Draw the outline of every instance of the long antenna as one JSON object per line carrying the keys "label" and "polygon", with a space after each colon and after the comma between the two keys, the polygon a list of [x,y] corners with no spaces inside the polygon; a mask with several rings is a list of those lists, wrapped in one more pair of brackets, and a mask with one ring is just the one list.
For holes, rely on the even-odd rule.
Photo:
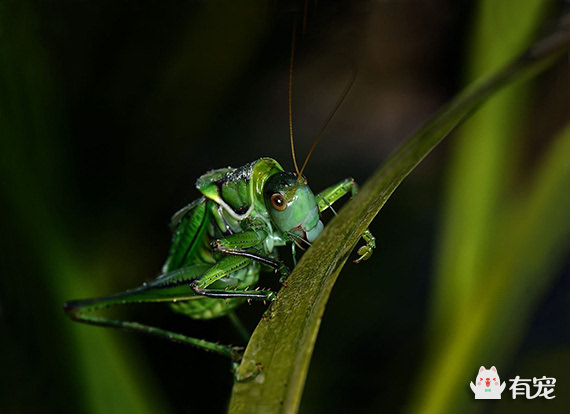
{"label": "long antenna", "polygon": [[298,178],[297,182],[299,181],[311,155],[321,137],[329,123],[337,111],[349,92],[355,81],[357,76],[357,71],[355,66],[353,72],[352,70],[353,76],[346,86],[342,94],[336,104],[333,108],[318,134],[317,135],[306,157],[301,169],[298,173]]}
{"label": "long antenna", "polygon": [[288,106],[289,120],[290,144],[291,148],[293,163],[298,177],[300,176],[300,172],[297,164],[293,136],[292,111],[292,91],[293,71],[294,55],[296,35],[296,27],[297,23],[295,19],[293,28],[290,63],[289,74]]}

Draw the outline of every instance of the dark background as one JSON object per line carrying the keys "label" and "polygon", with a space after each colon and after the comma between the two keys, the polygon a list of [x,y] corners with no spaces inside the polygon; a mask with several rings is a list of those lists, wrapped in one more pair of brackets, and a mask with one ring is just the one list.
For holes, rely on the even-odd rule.
{"label": "dark background", "polygon": [[[287,88],[292,26],[297,19],[298,29],[293,88],[293,116],[298,159],[302,159],[356,66],[358,79],[314,152],[305,173],[316,192],[350,175],[362,183],[406,137],[464,85],[464,58],[475,6],[469,1],[306,2],[271,2],[143,1],[1,1],[2,43],[2,174],[2,244],[0,248],[1,412],[118,412],[161,409],[176,412],[224,412],[233,386],[229,363],[219,356],[148,337],[73,324],[60,311],[65,300],[104,295],[130,288],[156,277],[167,254],[170,235],[167,225],[172,213],[199,196],[193,182],[208,169],[242,165],[265,155],[276,159],[287,169],[292,169],[288,135]],[[413,382],[425,354],[427,311],[448,156],[453,136],[434,151],[403,183],[371,226],[379,247],[370,261],[360,265],[347,265],[333,290],[317,341],[301,407],[302,412],[399,411],[410,401]],[[518,374],[529,359],[556,350],[568,351],[570,343],[568,307],[569,265],[556,267],[557,276],[527,323],[525,336],[508,367],[498,367],[504,380]],[[527,151],[529,167],[553,134],[568,122],[568,97],[547,99],[568,75],[567,62],[540,78]],[[142,305],[116,311],[119,315],[199,337],[240,344],[239,338],[225,319],[200,323],[172,313],[163,305]],[[265,307],[256,303],[239,312],[252,331]],[[559,1],[544,24],[546,28],[565,8]],[[267,274],[262,284],[277,287],[274,275]],[[559,395],[568,386],[559,380]],[[473,380],[475,371],[466,373],[467,382]],[[461,383],[459,392],[471,392]]]}

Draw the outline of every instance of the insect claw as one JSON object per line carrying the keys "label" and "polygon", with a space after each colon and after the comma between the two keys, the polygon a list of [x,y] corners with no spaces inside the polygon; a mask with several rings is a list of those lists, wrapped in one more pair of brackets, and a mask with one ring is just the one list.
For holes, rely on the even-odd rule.
{"label": "insect claw", "polygon": [[247,286],[244,290],[244,292],[248,290],[250,286]]}
{"label": "insect claw", "polygon": [[256,287],[255,291],[259,291],[260,288],[258,287]]}

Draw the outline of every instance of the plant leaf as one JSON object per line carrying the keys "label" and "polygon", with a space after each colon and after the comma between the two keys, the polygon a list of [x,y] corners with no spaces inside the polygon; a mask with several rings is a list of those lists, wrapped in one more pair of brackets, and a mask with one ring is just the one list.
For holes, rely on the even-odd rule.
{"label": "plant leaf", "polygon": [[244,378],[256,372],[259,363],[263,369],[252,381],[236,382],[229,408],[231,413],[252,412],[274,413],[281,412],[296,412],[300,402],[313,348],[329,294],[346,260],[362,234],[400,183],[431,150],[484,101],[503,87],[513,82],[527,78],[546,68],[570,48],[570,28],[561,26],[558,31],[534,45],[517,60],[495,74],[469,87],[445,106],[398,149],[381,168],[377,170],[365,184],[359,194],[340,211],[339,215],[328,224],[322,234],[305,254],[279,293],[278,299],[272,306],[253,334],[237,372],[238,377]]}

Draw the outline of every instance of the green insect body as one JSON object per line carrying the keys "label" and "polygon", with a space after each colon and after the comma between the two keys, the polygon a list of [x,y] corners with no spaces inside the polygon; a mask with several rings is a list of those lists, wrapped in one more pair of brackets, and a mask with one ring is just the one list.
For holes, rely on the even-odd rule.
{"label": "green insect body", "polygon": [[[290,244],[294,255],[294,246],[306,247],[314,241],[324,228],[319,214],[347,193],[354,195],[358,188],[352,179],[346,179],[315,196],[304,179],[283,170],[277,161],[270,158],[263,158],[238,168],[226,168],[209,171],[197,180],[196,187],[202,193],[201,197],[174,214],[171,223],[173,234],[170,252],[158,278],[137,288],[107,297],[68,302],[63,308],[72,319],[90,324],[146,333],[185,343],[228,356],[236,362],[241,357],[235,348],[187,336],[134,322],[110,319],[92,315],[92,311],[114,305],[147,302],[169,302],[173,310],[195,319],[210,319],[227,315],[246,300],[273,301],[276,295],[272,291],[255,289],[262,268],[273,268],[284,281],[290,270],[279,259],[276,248]],[[362,236],[366,244],[358,250],[359,257],[355,262],[369,258],[375,246],[374,238],[368,230]]]}
{"label": "green insect body", "polygon": [[[266,188],[270,191],[275,184],[292,187],[296,184],[274,159],[264,158],[236,169],[230,168],[214,170],[199,178],[195,186],[204,196],[175,214],[171,225],[175,230],[169,256],[162,270],[164,275],[180,269],[195,265],[216,265],[225,270],[230,265],[235,271],[212,282],[217,277],[217,273],[195,284],[196,288],[243,290],[257,284],[262,264],[273,266],[285,276],[288,270],[278,260],[275,248],[294,240],[286,231],[286,222],[296,226],[304,220],[303,214],[308,218],[303,224],[311,237],[307,238],[309,242],[323,229],[314,195],[305,184],[296,189],[297,200],[282,212],[275,210],[272,215],[291,213],[282,222],[285,227],[276,227],[273,223],[266,204],[266,198],[260,190]],[[197,296],[190,300],[171,305],[174,310],[196,319],[207,319],[222,316],[241,304],[246,298],[236,297],[219,299]],[[274,183],[277,177],[289,179],[287,183]],[[238,256],[228,255],[227,248],[233,248]],[[269,209],[273,210],[270,198],[273,192],[269,196]]]}

